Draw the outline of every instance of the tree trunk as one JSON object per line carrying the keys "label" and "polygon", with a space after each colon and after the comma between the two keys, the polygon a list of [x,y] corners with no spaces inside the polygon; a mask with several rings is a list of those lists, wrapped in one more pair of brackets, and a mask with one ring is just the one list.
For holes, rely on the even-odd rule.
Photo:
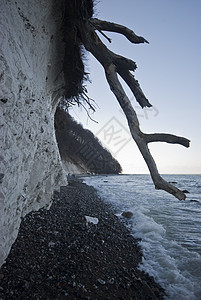
{"label": "tree trunk", "polygon": [[83,44],[88,51],[92,53],[101,64],[105,70],[106,77],[111,90],[116,97],[127,119],[131,134],[137,145],[148,167],[156,189],[162,189],[173,195],[180,200],[184,200],[186,197],[184,193],[174,186],[164,180],[160,175],[157,169],[157,167],[148,147],[148,143],[153,142],[164,142],[178,144],[188,147],[190,142],[188,139],[169,134],[162,133],[148,134],[144,134],[140,129],[138,117],[118,79],[117,73],[120,75],[129,87],[141,107],[151,107],[151,105],[141,89],[139,84],[130,71],[134,71],[136,68],[136,63],[131,60],[116,54],[109,50],[102,42],[94,30],[102,31],[110,31],[119,33],[124,35],[127,39],[133,43],[148,43],[144,38],[136,35],[132,30],[120,25],[96,19],[90,19],[80,26],[79,27],[79,31]]}

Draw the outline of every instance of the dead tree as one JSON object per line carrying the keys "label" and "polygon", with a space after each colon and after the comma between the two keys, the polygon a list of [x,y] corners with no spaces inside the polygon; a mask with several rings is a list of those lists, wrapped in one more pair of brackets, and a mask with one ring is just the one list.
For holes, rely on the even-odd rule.
{"label": "dead tree", "polygon": [[148,143],[155,142],[164,142],[176,144],[179,144],[185,147],[189,147],[190,141],[184,137],[180,137],[170,134],[160,133],[150,134],[146,134],[141,131],[136,113],[132,106],[130,101],[127,96],[118,79],[117,73],[119,74],[129,87],[139,104],[143,108],[152,106],[144,94],[138,82],[130,71],[135,71],[136,67],[136,63],[133,61],[110,51],[100,39],[96,32],[97,30],[111,42],[111,40],[101,31],[106,31],[115,32],[123,35],[132,43],[138,44],[141,43],[149,43],[142,37],[137,35],[131,30],[124,26],[109,22],[104,21],[94,18],[88,18],[78,22],[77,27],[79,38],[86,50],[90,52],[98,60],[105,70],[106,78],[112,91],[116,97],[127,119],[131,134],[137,145],[148,167],[156,189],[162,189],[173,195],[180,200],[184,200],[186,197],[183,192],[163,179],[158,172],[157,167],[148,147]]}

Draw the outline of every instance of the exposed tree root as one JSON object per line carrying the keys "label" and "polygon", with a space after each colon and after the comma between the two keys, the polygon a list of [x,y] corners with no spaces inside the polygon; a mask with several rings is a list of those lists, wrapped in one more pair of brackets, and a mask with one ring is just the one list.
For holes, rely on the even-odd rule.
{"label": "exposed tree root", "polygon": [[101,31],[109,31],[119,33],[123,35],[131,42],[136,44],[141,43],[148,43],[148,41],[142,37],[136,35],[133,31],[126,27],[121,25],[100,20],[92,18],[78,24],[78,30],[80,38],[85,48],[100,62],[103,67],[111,90],[116,97],[127,119],[131,134],[139,149],[147,165],[156,189],[161,189],[173,195],[180,200],[184,200],[186,197],[184,193],[174,186],[164,180],[160,175],[157,169],[157,167],[148,147],[148,143],[153,142],[164,142],[183,145],[181,146],[189,147],[190,141],[186,138],[164,133],[145,134],[140,129],[139,122],[135,111],[132,106],[130,101],[127,96],[119,81],[117,74],[120,75],[129,87],[141,107],[150,107],[152,106],[144,94],[138,82],[130,71],[135,71],[136,67],[136,63],[133,61],[110,51],[102,42],[94,30],[98,30],[102,34],[110,41],[112,41]]}

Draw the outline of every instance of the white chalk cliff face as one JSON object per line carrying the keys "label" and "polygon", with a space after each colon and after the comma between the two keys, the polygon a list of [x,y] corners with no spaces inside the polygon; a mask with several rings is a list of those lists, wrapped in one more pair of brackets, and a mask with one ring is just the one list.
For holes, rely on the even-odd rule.
{"label": "white chalk cliff face", "polygon": [[64,46],[60,32],[62,20],[62,1],[48,0],[0,0],[0,7],[0,125],[0,171],[2,179],[0,179],[0,266],[3,263],[17,235],[22,217],[32,210],[36,210],[50,204],[53,191],[56,187],[67,184],[56,142],[54,127],[54,114],[59,98],[59,91],[64,84],[62,74],[62,59],[64,52]]}

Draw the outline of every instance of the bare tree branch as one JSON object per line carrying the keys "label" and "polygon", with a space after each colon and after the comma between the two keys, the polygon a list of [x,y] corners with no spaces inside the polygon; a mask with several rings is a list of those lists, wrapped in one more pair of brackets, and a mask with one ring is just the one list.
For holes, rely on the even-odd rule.
{"label": "bare tree branch", "polygon": [[98,18],[91,18],[90,21],[98,31],[99,30],[114,32],[119,33],[123,35],[131,42],[136,44],[143,43],[149,43],[147,40],[140,36],[138,36],[130,29],[124,26],[118,24],[105,21],[97,19]]}
{"label": "bare tree branch", "polygon": [[[113,63],[117,66],[118,74],[123,78],[130,88],[139,104],[143,107],[150,107],[152,106],[147,99],[142,91],[138,82],[134,77],[128,70],[134,71],[137,67],[135,62],[122,56],[116,54],[109,50],[102,42],[94,31],[90,23],[85,23],[86,30],[82,30],[82,38],[85,48],[95,56],[98,61],[102,64],[104,68],[109,65]],[[86,33],[87,30],[87,35]]]}
{"label": "bare tree branch", "polygon": [[190,145],[190,140],[186,139],[186,138],[173,135],[169,134],[161,133],[155,133],[153,134],[144,134],[144,138],[147,143],[154,142],[163,142],[175,144],[179,144],[183,146],[188,148]]}
{"label": "bare tree branch", "polygon": [[98,28],[98,30],[109,42],[110,43],[113,41],[105,34],[100,30]]}
{"label": "bare tree branch", "polygon": [[150,104],[148,100],[145,96],[138,82],[134,77],[128,70],[120,68],[117,69],[117,70],[119,74],[122,78],[127,84],[133,93],[138,103],[139,103],[142,108],[147,107],[151,107],[152,105]]}
{"label": "bare tree branch", "polygon": [[116,67],[114,65],[110,65],[106,70],[106,77],[112,91],[115,95],[127,118],[127,119],[131,134],[137,145],[148,167],[153,181],[156,189],[162,189],[173,195],[180,200],[185,200],[186,197],[184,193],[174,186],[164,180],[159,174],[154,160],[148,148],[146,140],[143,138],[144,134],[140,131],[138,119],[136,114],[117,77],[116,71]]}
{"label": "bare tree branch", "polygon": [[128,71],[137,68],[134,62],[112,52],[105,46],[94,31],[94,27],[99,30],[106,30],[121,33],[134,43],[147,42],[144,38],[136,36],[132,31],[125,27],[116,24],[97,20],[99,19],[91,19],[89,22],[85,21],[85,25],[79,28],[82,41],[86,49],[92,53],[104,68],[107,80],[111,90],[116,97],[127,119],[131,134],[137,145],[147,165],[156,189],[160,189],[164,190],[178,198],[180,200],[184,200],[186,197],[184,193],[174,186],[164,180],[160,175],[157,169],[157,167],[148,147],[148,143],[158,141],[180,144],[188,148],[190,141],[182,137],[178,137],[170,134],[159,133],[153,134],[144,134],[140,129],[137,115],[118,79],[117,72],[122,77],[129,87],[142,107],[146,106],[150,107],[151,105],[140,88],[139,84],[132,74]]}
{"label": "bare tree branch", "polygon": [[[117,67],[118,72],[123,79],[127,83],[134,95],[138,103],[143,107],[150,107],[152,106],[147,99],[142,91],[138,82],[134,77],[128,70],[133,71],[137,68],[136,63],[131,60],[110,51],[102,42],[93,30],[93,27],[86,23],[87,28],[88,32],[93,32],[92,35],[88,35],[87,40],[86,38],[84,44],[87,50],[89,50],[99,61],[102,65],[103,60],[105,65],[109,65],[113,62]],[[106,28],[109,28],[108,31],[113,31],[124,34],[132,43],[139,43],[147,41],[143,37],[138,37],[134,32],[126,27],[116,24],[96,19],[90,19],[90,23],[91,23],[99,30],[101,29],[106,30]],[[93,46],[98,45],[94,49],[96,53],[92,52],[94,48],[90,41],[94,39],[95,45]],[[100,28],[102,23],[103,28]]]}

